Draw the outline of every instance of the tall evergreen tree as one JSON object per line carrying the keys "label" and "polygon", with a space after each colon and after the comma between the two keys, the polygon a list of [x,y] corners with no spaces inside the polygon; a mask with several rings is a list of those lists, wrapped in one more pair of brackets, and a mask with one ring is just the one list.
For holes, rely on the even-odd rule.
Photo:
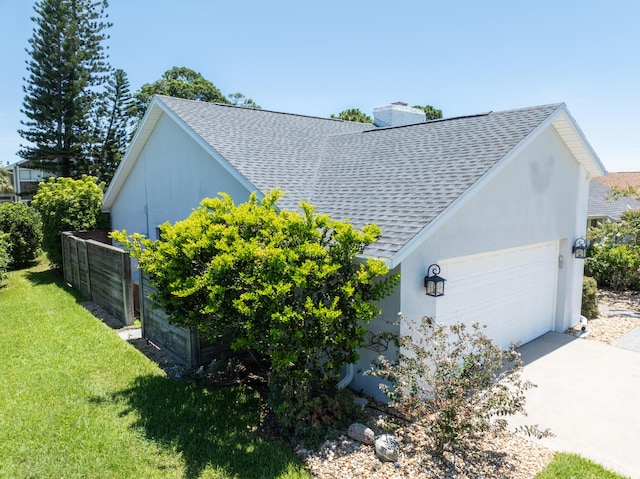
{"label": "tall evergreen tree", "polygon": [[135,118],[133,99],[128,78],[123,70],[117,68],[107,82],[103,96],[96,109],[94,121],[94,142],[88,173],[106,184],[110,182],[126,150]]}
{"label": "tall evergreen tree", "polygon": [[86,172],[92,140],[91,111],[98,103],[99,90],[110,69],[102,43],[107,37],[104,30],[112,25],[106,21],[107,0],[41,0],[34,5],[36,16],[31,18],[36,24],[27,51],[31,58],[27,63],[28,76],[24,89],[25,95],[22,112],[29,120],[22,122],[24,128],[18,132],[29,144],[20,146],[19,156],[33,161],[36,167],[63,176],[77,177]]}

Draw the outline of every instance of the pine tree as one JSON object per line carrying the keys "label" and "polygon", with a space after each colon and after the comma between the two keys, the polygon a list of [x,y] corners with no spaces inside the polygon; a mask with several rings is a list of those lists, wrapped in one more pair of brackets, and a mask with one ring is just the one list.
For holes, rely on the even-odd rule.
{"label": "pine tree", "polygon": [[135,117],[133,99],[127,74],[122,70],[118,68],[108,80],[102,97],[95,112],[94,125],[94,135],[95,141],[88,170],[88,174],[95,176],[102,182],[109,184],[126,150]]}
{"label": "pine tree", "polygon": [[33,7],[37,15],[31,18],[36,24],[27,51],[32,58],[27,62],[28,77],[24,89],[25,95],[22,112],[27,118],[19,133],[30,145],[22,145],[18,154],[25,159],[32,160],[37,168],[53,172],[60,176],[77,177],[88,171],[90,147],[92,141],[91,110],[96,107],[99,91],[110,69],[102,43],[107,37],[103,31],[112,25],[104,20],[108,0],[41,0]]}

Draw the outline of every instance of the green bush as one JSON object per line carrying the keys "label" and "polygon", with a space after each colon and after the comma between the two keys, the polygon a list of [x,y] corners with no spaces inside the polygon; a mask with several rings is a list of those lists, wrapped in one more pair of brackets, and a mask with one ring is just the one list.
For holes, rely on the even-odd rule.
{"label": "green bush", "polygon": [[0,230],[8,234],[9,247],[7,251],[10,257],[10,267],[21,266],[35,260],[39,255],[41,251],[41,245],[43,236],[42,231],[42,222],[39,214],[32,208],[24,203],[18,202],[9,202],[5,203],[0,203]]}
{"label": "green bush", "polygon": [[593,277],[597,280],[598,285],[607,287],[617,290],[623,290],[627,289],[640,290],[640,210],[627,210],[621,216],[620,220],[616,222],[606,222],[588,231],[588,238],[593,245],[588,252],[588,257],[585,262],[585,275]]}
{"label": "green bush", "polygon": [[[389,384],[381,384],[380,388],[391,400],[391,406],[395,408],[409,420],[409,428],[421,429],[423,433],[432,437],[437,454],[452,449],[468,440],[476,440],[477,434],[489,431],[496,433],[504,431],[507,426],[506,416],[524,412],[525,392],[535,385],[522,379],[522,362],[516,349],[503,350],[494,345],[476,322],[470,327],[460,323],[452,325],[434,324],[430,318],[423,318],[420,324],[415,328],[400,316],[412,333],[399,339],[400,352],[396,361],[390,361],[382,355],[368,374],[384,379]],[[525,433],[541,437],[552,435],[548,430],[542,431],[535,426],[525,426],[520,429]]]}
{"label": "green bush", "polygon": [[101,207],[104,185],[98,184],[96,177],[84,176],[78,180],[65,177],[49,178],[47,182],[40,183],[38,190],[32,201],[32,205],[41,213],[43,225],[43,240],[42,247],[47,254],[49,260],[54,268],[61,268],[62,261],[61,233],[65,231],[75,231],[96,229],[99,225],[102,216]]}
{"label": "green bush", "polygon": [[593,277],[583,276],[582,294],[581,315],[589,319],[597,318],[599,314],[597,296],[597,281]]}
{"label": "green bush", "polygon": [[9,265],[11,261],[11,257],[9,253],[10,244],[9,239],[9,235],[5,233],[0,232],[0,285],[7,279],[7,272]]}
{"label": "green bush", "polygon": [[589,256],[585,261],[585,275],[595,278],[597,284],[611,288],[615,290],[622,290],[631,289],[636,290],[640,289],[640,247],[623,244],[612,246],[608,243],[602,243],[590,248]]}
{"label": "green bush", "polygon": [[316,213],[312,205],[301,204],[302,213],[278,210],[277,204],[282,192],[269,192],[261,202],[254,193],[247,203],[236,206],[228,195],[221,194],[221,198],[204,200],[185,221],[160,226],[162,241],[152,241],[140,235],[127,236],[125,232],[113,232],[112,237],[129,248],[158,291],[153,298],[168,314],[170,321],[185,327],[196,327],[214,341],[223,333],[232,333],[234,349],[250,349],[268,358],[270,366],[270,403],[287,430],[301,435],[330,428],[343,417],[342,402],[334,398],[337,383],[344,366],[358,360],[356,349],[364,345],[365,324],[379,314],[375,301],[387,295],[397,283],[397,275],[381,278],[389,272],[383,262],[370,260],[354,266],[354,259],[364,246],[375,241],[380,232],[376,225],[368,225],[357,231],[350,225]]}

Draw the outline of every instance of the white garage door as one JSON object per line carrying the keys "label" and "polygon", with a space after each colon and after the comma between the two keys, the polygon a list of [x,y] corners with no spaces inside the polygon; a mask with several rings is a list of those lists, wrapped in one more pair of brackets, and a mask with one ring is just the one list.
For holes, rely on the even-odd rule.
{"label": "white garage door", "polygon": [[447,279],[444,296],[436,299],[436,321],[447,324],[458,322],[470,323],[477,322],[487,326],[485,333],[504,349],[513,343],[525,343],[553,329],[555,320],[558,270],[558,242],[546,243],[441,261],[441,276]]}

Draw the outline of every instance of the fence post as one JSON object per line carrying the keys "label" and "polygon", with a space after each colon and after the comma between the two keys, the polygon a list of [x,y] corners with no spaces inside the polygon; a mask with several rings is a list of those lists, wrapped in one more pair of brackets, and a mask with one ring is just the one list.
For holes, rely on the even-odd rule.
{"label": "fence post", "polygon": [[125,325],[130,326],[134,324],[134,316],[133,297],[131,281],[131,265],[129,253],[123,252],[121,256],[122,262],[121,277],[123,304],[123,312]]}

